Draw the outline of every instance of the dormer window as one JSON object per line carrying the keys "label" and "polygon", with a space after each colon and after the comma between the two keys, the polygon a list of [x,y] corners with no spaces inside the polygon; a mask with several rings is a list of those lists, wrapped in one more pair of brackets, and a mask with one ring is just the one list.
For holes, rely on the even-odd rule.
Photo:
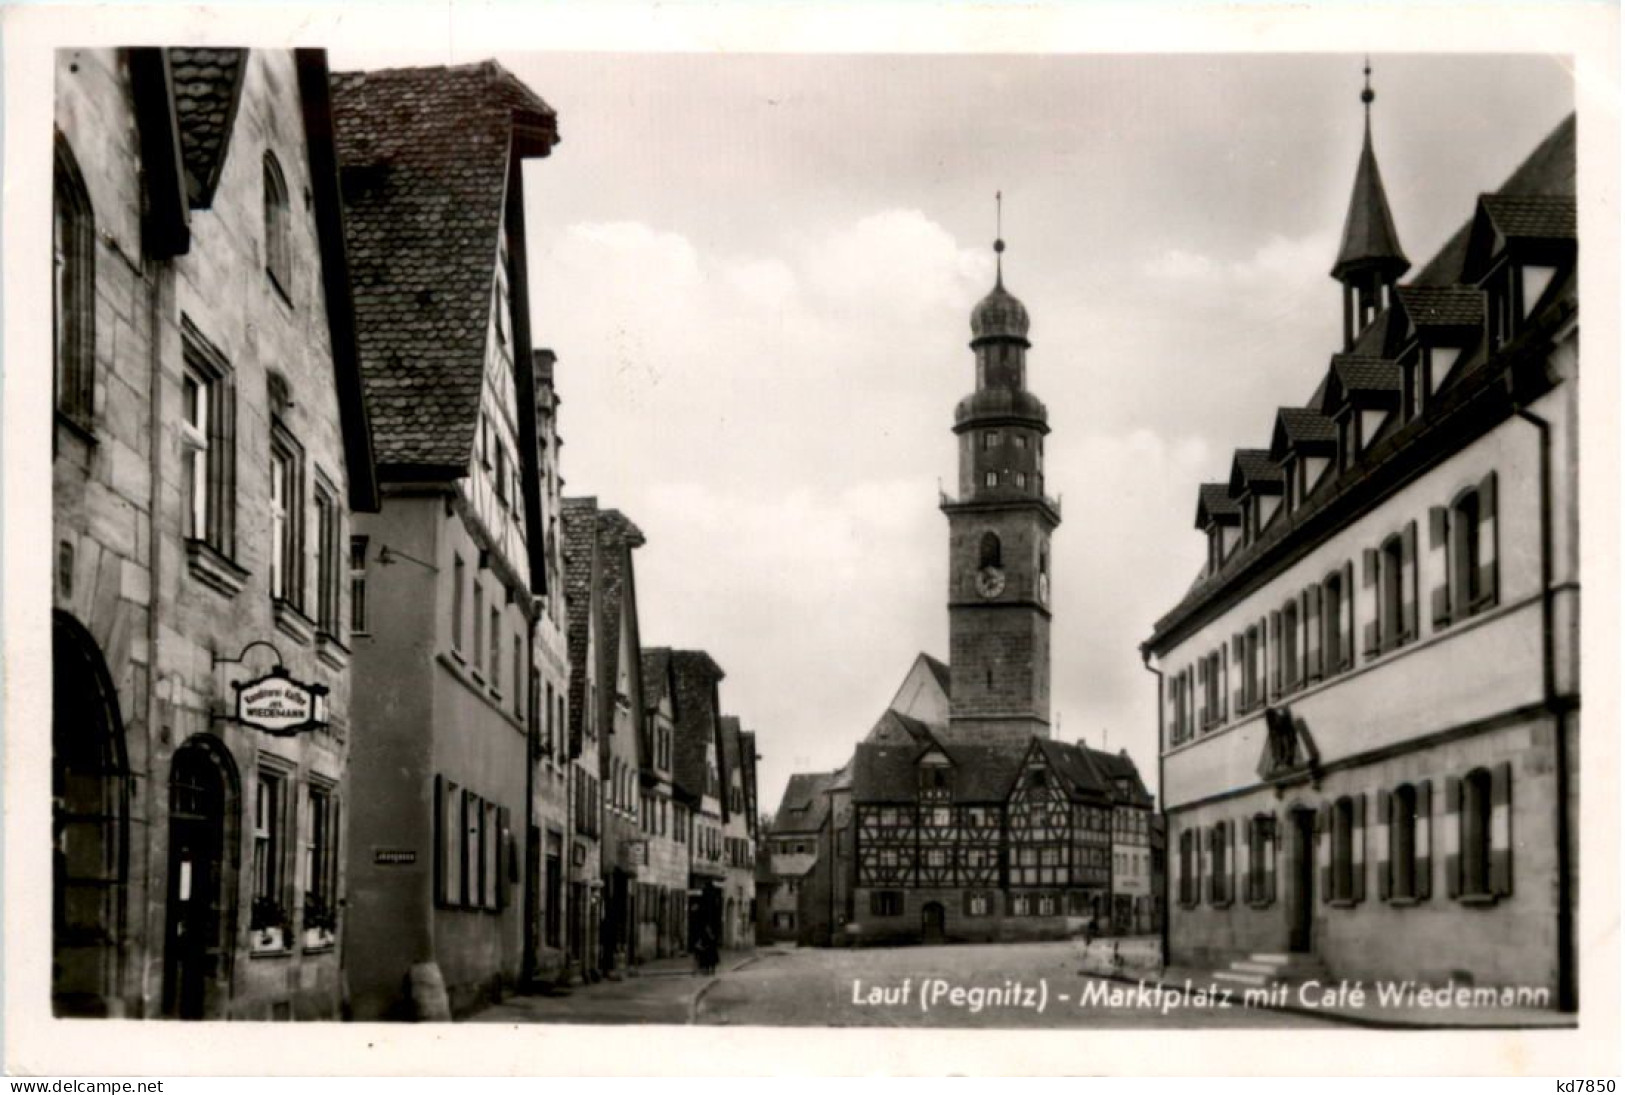
{"label": "dormer window", "polygon": [[1299,477],[1299,466],[1294,456],[1289,453],[1283,460],[1282,465],[1284,476],[1283,502],[1285,510],[1289,513],[1295,510],[1300,500]]}
{"label": "dormer window", "polygon": [[1337,421],[1337,454],[1339,470],[1345,470],[1351,466],[1356,455],[1356,439],[1354,429],[1354,417],[1351,411],[1339,417]]}

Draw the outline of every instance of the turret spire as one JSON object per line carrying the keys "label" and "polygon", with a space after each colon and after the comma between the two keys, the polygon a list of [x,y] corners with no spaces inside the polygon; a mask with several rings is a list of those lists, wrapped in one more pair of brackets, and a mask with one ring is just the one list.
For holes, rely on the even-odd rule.
{"label": "turret spire", "polygon": [[1002,238],[1002,191],[996,191],[996,238],[994,244],[994,249],[996,257],[996,286],[1002,288],[1002,254],[1005,248],[1005,244]]}
{"label": "turret spire", "polygon": [[1376,95],[1370,84],[1371,69],[1368,57],[1364,66],[1364,86],[1360,97],[1365,111],[1363,143],[1342,236],[1341,245],[1331,274],[1345,285],[1345,346],[1350,345],[1379,308],[1385,306],[1384,294],[1410,266],[1400,245],[1374,151],[1371,128],[1371,105]]}

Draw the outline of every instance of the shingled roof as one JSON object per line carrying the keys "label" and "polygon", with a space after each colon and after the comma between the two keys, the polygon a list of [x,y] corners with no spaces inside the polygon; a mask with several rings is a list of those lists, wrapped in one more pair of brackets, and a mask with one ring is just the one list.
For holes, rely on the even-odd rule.
{"label": "shingled roof", "polygon": [[[1137,767],[1126,751],[1115,754],[1080,744],[1079,748],[1098,769],[1110,784],[1109,789],[1114,796],[1132,805],[1147,807],[1154,805],[1155,800],[1145,785]],[[1117,780],[1125,781],[1128,789],[1126,797],[1116,785]]]}
{"label": "shingled roof", "polygon": [[[1572,213],[1576,174],[1576,117],[1571,113],[1543,140],[1492,195],[1481,198],[1473,214],[1406,285],[1396,286],[1397,307],[1383,309],[1359,336],[1351,353],[1335,355],[1330,368],[1324,370],[1306,408],[1324,413],[1349,391],[1382,405],[1397,400],[1402,380],[1397,363],[1386,356],[1403,341],[1399,323],[1404,316],[1420,327],[1432,325],[1471,330],[1483,323],[1483,295],[1472,283],[1475,266],[1490,258],[1491,237],[1505,232],[1551,233],[1526,237],[1555,255],[1572,254],[1574,225]],[[1162,616],[1141,649],[1152,652],[1199,615],[1214,596],[1307,523],[1302,514],[1289,522],[1274,522],[1258,539],[1233,553],[1218,570],[1201,574],[1177,605]],[[1341,502],[1352,487],[1377,468],[1362,457],[1340,477],[1340,489],[1306,501],[1305,512]],[[1428,420],[1420,417],[1405,430],[1378,443],[1377,459],[1380,464],[1428,432]],[[1451,385],[1468,383],[1491,359],[1482,345],[1452,371]]]}
{"label": "shingled roof", "polygon": [[568,707],[569,729],[572,757],[580,754],[583,738],[588,675],[596,676],[596,668],[588,665],[597,542],[597,498],[562,498],[561,513],[564,539],[567,649],[571,667]]}
{"label": "shingled roof", "polygon": [[935,739],[926,743],[891,744],[859,743],[853,758],[852,795],[854,802],[914,802],[918,793],[917,761],[928,752],[941,751],[951,762],[953,799],[959,803],[1002,803],[1007,797],[1028,750],[1029,743],[1020,741],[991,744],[938,743]]}
{"label": "shingled roof", "polygon": [[1368,105],[1364,139],[1336,262],[1332,271],[1333,276],[1341,278],[1349,272],[1363,267],[1384,269],[1393,277],[1403,274],[1410,264],[1400,246],[1373,148]]}
{"label": "shingled roof", "polygon": [[396,69],[334,75],[334,117],[346,206],[346,224],[368,402],[378,460],[383,469],[434,469],[462,475],[469,465],[477,427],[500,234],[511,172],[517,171],[509,156],[545,156],[557,138],[554,110],[498,64],[488,61],[464,66]]}
{"label": "shingled roof", "polygon": [[[644,648],[641,653],[644,707],[646,711],[654,711],[658,709],[661,700],[671,694],[672,687],[671,670],[671,649],[663,648]],[[675,705],[675,695],[672,699]]]}
{"label": "shingled roof", "polygon": [[706,752],[708,744],[719,745],[719,714],[716,709],[716,685],[724,676],[722,670],[705,651],[674,650],[671,655],[678,696],[674,750],[674,783],[697,802],[706,790]]}
{"label": "shingled roof", "polygon": [[1284,488],[1284,473],[1280,465],[1271,459],[1268,450],[1258,449],[1237,449],[1234,454],[1229,489],[1236,493],[1244,484],[1259,493],[1278,493]]}
{"label": "shingled roof", "polygon": [[209,208],[218,181],[239,101],[248,50],[240,48],[173,48],[166,50],[172,80],[175,114],[188,201],[193,208]]}
{"label": "shingled roof", "polygon": [[1205,529],[1210,519],[1225,523],[1238,523],[1240,518],[1240,507],[1238,502],[1231,497],[1228,483],[1205,483],[1200,485],[1196,522],[1196,528]]}
{"label": "shingled roof", "polygon": [[826,793],[834,782],[835,772],[793,774],[789,780],[770,829],[773,834],[814,832],[821,827],[828,813],[829,802]]}
{"label": "shingled roof", "polygon": [[951,695],[951,671],[948,665],[928,654],[922,652],[920,656],[925,662],[930,671],[945,695]]}
{"label": "shingled roof", "polygon": [[645,542],[642,532],[618,510],[608,509],[596,512],[597,557],[599,562],[600,610],[600,637],[598,651],[601,674],[599,696],[604,714],[601,723],[608,732],[613,726],[612,712],[617,699],[616,690],[620,669],[620,635],[625,611],[630,608],[633,649],[637,648],[637,629],[635,584],[632,568],[631,551]]}

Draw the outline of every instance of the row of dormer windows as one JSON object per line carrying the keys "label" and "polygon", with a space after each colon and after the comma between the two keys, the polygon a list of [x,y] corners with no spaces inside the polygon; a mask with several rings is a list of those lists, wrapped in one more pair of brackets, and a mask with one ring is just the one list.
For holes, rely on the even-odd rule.
{"label": "row of dormer windows", "polygon": [[1434,633],[1496,605],[1498,594],[1496,473],[1492,472],[1460,490],[1448,503],[1430,507],[1425,555],[1420,555],[1418,522],[1413,519],[1361,554],[1361,586],[1367,606],[1363,632],[1356,632],[1355,566],[1350,560],[1332,569],[1318,582],[1303,588],[1167,679],[1165,690],[1169,747],[1176,746],[1264,706],[1268,702],[1355,667],[1357,650],[1368,662],[1420,638],[1420,576],[1425,568],[1430,584],[1430,618]]}

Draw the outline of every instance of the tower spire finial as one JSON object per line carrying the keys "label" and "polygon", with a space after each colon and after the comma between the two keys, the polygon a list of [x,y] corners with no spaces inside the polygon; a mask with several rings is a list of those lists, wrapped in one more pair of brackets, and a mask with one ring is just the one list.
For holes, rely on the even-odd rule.
{"label": "tower spire finial", "polygon": [[996,285],[1002,288],[1002,254],[1005,248],[1005,244],[1002,238],[1002,191],[996,191],[996,236],[994,247],[996,258]]}
{"label": "tower spire finial", "polygon": [[1364,85],[1361,95],[1361,100],[1364,105],[1366,126],[1369,132],[1371,104],[1375,97],[1375,93],[1371,86],[1371,68],[1369,55],[1367,54],[1364,65]]}

